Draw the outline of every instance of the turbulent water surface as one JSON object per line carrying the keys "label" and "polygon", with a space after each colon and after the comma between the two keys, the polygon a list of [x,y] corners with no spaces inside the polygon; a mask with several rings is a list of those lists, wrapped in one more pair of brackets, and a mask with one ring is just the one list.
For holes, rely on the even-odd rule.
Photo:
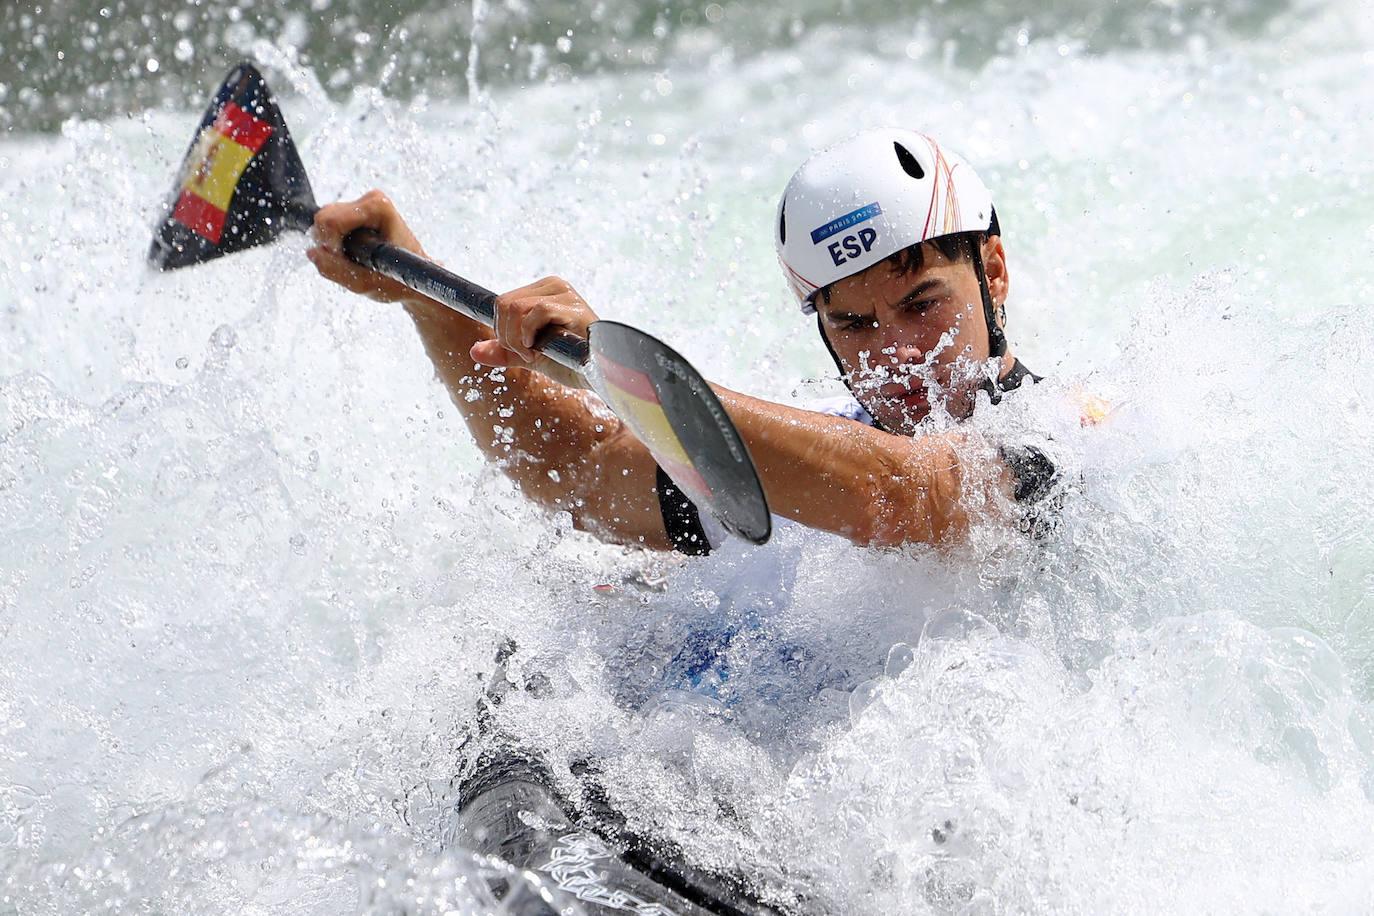
{"label": "turbulent water surface", "polygon": [[[631,825],[677,843],[699,865],[745,871],[761,898],[805,912],[1369,911],[1374,904],[1374,515],[1370,250],[1374,250],[1374,20],[1357,0],[1196,7],[1071,5],[1031,15],[998,0],[941,3],[922,13],[879,0],[785,10],[588,3],[551,14],[514,3],[288,4],[55,1],[0,10],[0,684],[0,912],[489,912],[482,878],[505,874],[453,840],[457,780],[484,746],[474,712],[507,640],[516,644],[496,722],[566,779],[570,761],[597,756]],[[1038,546],[980,529],[966,555],[861,550],[826,536],[786,530],[770,546],[679,562],[603,546],[533,509],[480,457],[400,310],[343,294],[314,276],[299,238],[177,275],[151,276],[143,262],[152,222],[210,87],[244,53],[264,63],[322,201],[385,187],[436,257],[498,289],[561,273],[599,310],[668,338],[715,381],[793,403],[838,388],[813,326],[789,303],[770,243],[776,194],[807,152],[863,126],[895,124],[931,130],[977,165],[997,197],[1013,274],[1009,333],[1019,355],[1050,380],[975,420],[991,436],[1051,433],[1073,484],[1059,529]],[[729,710],[662,690],[662,670],[722,618],[746,625],[729,651]],[[1083,390],[1115,405],[1106,425],[1084,429],[1070,403]]]}

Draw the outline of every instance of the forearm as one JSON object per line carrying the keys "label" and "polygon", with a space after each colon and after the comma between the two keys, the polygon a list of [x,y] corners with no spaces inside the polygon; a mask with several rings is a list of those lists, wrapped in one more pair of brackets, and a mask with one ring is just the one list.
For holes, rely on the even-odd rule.
{"label": "forearm", "polygon": [[989,504],[988,496],[1011,492],[1007,468],[992,455],[958,447],[953,436],[901,437],[845,419],[790,407],[717,388],[722,401],[743,436],[756,463],[772,512],[807,525],[836,533],[864,545],[895,545],[908,542],[945,543],[961,538],[971,522],[971,506]]}
{"label": "forearm", "polygon": [[656,510],[651,460],[620,423],[590,392],[558,384],[536,370],[511,367],[495,370],[475,364],[468,353],[475,342],[492,338],[491,330],[431,300],[419,299],[405,303],[437,374],[483,453],[506,472],[526,496],[547,509],[569,511],[576,525],[611,540],[663,549],[669,546]]}
{"label": "forearm", "polygon": [[[429,299],[406,303],[435,369],[483,452],[505,470],[527,496],[549,509],[569,511],[577,524],[612,540],[664,549],[669,546],[653,492],[653,461],[622,425],[587,392],[561,385],[532,370],[512,367],[496,372],[474,364],[468,353],[474,343],[491,338],[491,331]],[[1008,469],[993,457],[971,463],[948,436],[900,437],[848,420],[786,406],[719,388],[715,390],[752,451],[771,509],[778,515],[870,545],[891,545],[914,541],[940,543],[956,540],[968,529],[970,494],[1010,493]]]}
{"label": "forearm", "polygon": [[[575,386],[581,377],[536,353],[533,345],[541,331],[553,324],[583,336],[595,314],[563,280],[549,277],[498,298],[496,312],[502,337],[498,343],[490,330],[388,277],[352,262],[343,251],[343,240],[362,226],[380,232],[387,242],[424,257],[424,249],[384,193],[372,191],[355,201],[327,204],[316,212],[313,231],[317,244],[306,253],[321,275],[351,291],[379,300],[402,303],[414,321],[431,362],[484,454],[504,469],[526,495],[544,507],[569,511],[576,525],[592,530],[605,539],[664,548],[669,546],[654,488],[655,466],[647,451],[592,395],[554,380],[566,378]],[[499,370],[482,367],[479,363],[509,366]],[[518,367],[527,362],[540,371]]]}
{"label": "forearm", "polygon": [[430,300],[416,300],[405,303],[435,370],[462,415],[479,448],[514,478],[526,495],[549,507],[559,508],[571,496],[571,476],[577,471],[568,458],[593,450],[599,438],[584,392],[562,386],[531,370],[516,368],[495,370],[477,365],[468,354],[473,344],[493,336],[488,328]]}

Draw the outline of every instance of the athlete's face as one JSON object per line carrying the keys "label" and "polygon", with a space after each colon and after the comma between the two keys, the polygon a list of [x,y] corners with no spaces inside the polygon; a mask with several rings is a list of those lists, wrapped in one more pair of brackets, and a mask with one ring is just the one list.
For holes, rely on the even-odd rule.
{"label": "athlete's face", "polygon": [[[980,288],[971,260],[951,261],[927,243],[923,267],[905,275],[885,261],[833,284],[828,302],[821,296],[817,301],[822,329],[840,360],[856,397],[885,428],[900,434],[913,435],[918,424],[928,416],[933,404],[942,403],[951,416],[963,419],[972,413],[976,391],[986,378],[989,343]],[[999,237],[990,237],[982,246],[990,292],[995,303],[1003,303],[1009,289],[1004,249]]]}

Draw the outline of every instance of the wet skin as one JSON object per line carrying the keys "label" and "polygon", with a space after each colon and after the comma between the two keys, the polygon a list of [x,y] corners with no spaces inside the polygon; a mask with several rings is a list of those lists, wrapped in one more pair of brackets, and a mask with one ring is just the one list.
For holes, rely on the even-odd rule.
{"label": "wet skin", "polygon": [[[307,254],[321,275],[353,291],[382,300],[402,302],[414,321],[435,369],[481,449],[537,504],[572,516],[573,524],[609,541],[664,550],[672,549],[657,491],[657,464],[644,445],[588,393],[563,384],[530,346],[545,327],[555,325],[583,336],[597,315],[566,281],[552,276],[499,296],[497,328],[488,328],[351,261],[342,253],[342,240],[356,227],[374,227],[389,242],[422,255],[423,249],[386,196],[374,190],[360,199],[323,206],[315,217],[316,246]],[[907,436],[712,386],[751,451],[771,509],[779,516],[871,546],[959,544],[978,518],[1012,519],[1005,509],[1014,483],[1005,464],[981,441],[958,430]],[[988,343],[972,264],[948,264],[933,256],[923,270],[902,279],[883,264],[845,286],[832,301],[876,327],[841,329],[837,337],[851,366],[859,366],[862,352],[875,353],[899,371],[922,362],[922,341],[951,327],[955,357],[926,359],[936,377],[960,390],[960,358],[971,365]],[[999,242],[984,247],[994,295],[1004,295],[1006,270]],[[896,428],[925,412],[906,405],[894,417],[886,402],[872,406]],[[904,295],[919,287],[922,301],[902,302]],[[942,278],[942,289],[920,285],[931,277]]]}
{"label": "wet skin", "polygon": [[[912,435],[931,412],[933,404],[942,404],[951,416],[960,420],[972,414],[977,390],[988,377],[989,341],[981,294],[972,261],[950,261],[933,246],[927,245],[922,268],[904,274],[886,260],[831,285],[829,299],[817,296],[821,328],[841,362],[856,396],[883,427],[899,435]],[[985,267],[993,303],[1003,303],[1010,288],[1002,239],[993,236],[982,245]],[[1007,354],[998,368],[999,376],[1010,370],[1012,359]]]}

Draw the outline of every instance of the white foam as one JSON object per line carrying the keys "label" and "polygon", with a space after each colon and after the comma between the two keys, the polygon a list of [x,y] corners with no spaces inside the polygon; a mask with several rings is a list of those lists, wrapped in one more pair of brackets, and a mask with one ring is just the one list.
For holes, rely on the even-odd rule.
{"label": "white foam", "polygon": [[[181,912],[372,909],[482,910],[456,882],[483,869],[451,842],[454,778],[471,760],[475,708],[505,638],[517,643],[512,691],[496,719],[556,766],[599,753],[630,823],[671,837],[700,862],[759,872],[767,896],[809,896],[830,912],[917,910],[1055,911],[1365,909],[1370,905],[1371,512],[1368,235],[1370,98],[1356,74],[1371,40],[1334,6],[1261,37],[1195,48],[1068,53],[1038,40],[975,71],[866,49],[860,30],[829,29],[788,50],[672,71],[670,97],[637,71],[489,95],[477,110],[433,99],[412,107],[362,92],[346,105],[283,103],[321,200],[386,187],[438,259],[498,289],[559,272],[602,312],[666,336],[715,380],[782,399],[831,370],[811,325],[794,316],[768,242],[775,194],[807,149],[870,123],[929,128],[980,165],[997,194],[1013,270],[1010,336],[1029,365],[1052,379],[978,418],[988,436],[1047,435],[1074,483],[1059,530],[1037,547],[979,530],[973,563],[924,551],[870,552],[794,530],[767,548],[674,565],[600,546],[530,509],[475,451],[401,313],[336,292],[312,276],[298,240],[180,274],[151,278],[141,266],[152,212],[182,152],[194,113],[68,125],[62,135],[0,143],[0,773],[0,852],[7,893],[37,913],[151,906]],[[736,626],[725,698],[663,692],[663,669],[722,617]],[[1067,400],[1082,387],[1119,405],[1106,427],[1084,428]]]}

